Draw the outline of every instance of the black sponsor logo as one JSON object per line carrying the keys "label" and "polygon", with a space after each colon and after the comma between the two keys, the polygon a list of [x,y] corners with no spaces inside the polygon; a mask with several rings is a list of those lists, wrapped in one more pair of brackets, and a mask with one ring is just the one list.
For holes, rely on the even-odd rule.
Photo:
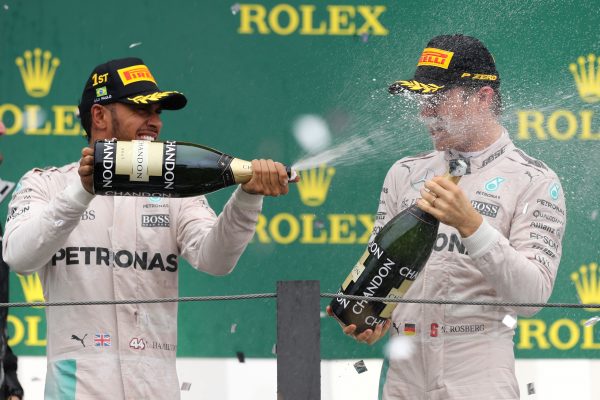
{"label": "black sponsor logo", "polygon": [[549,208],[558,212],[562,215],[564,216],[564,210],[559,207],[553,203],[548,201],[544,199],[537,199],[537,203],[545,207]]}
{"label": "black sponsor logo", "polygon": [[384,227],[380,226],[375,226],[373,229],[372,233],[373,235],[377,235],[382,229]]}
{"label": "black sponsor logo", "polygon": [[418,199],[416,198],[403,198],[401,202],[401,209],[404,209],[416,204],[416,203]]}
{"label": "black sponsor logo", "polygon": [[474,200],[471,200],[471,203],[474,209],[480,213],[482,215],[494,218],[497,216],[500,206],[493,204],[488,203]]}
{"label": "black sponsor logo", "polygon": [[552,258],[556,258],[556,254],[546,247],[536,243],[535,242],[532,246],[533,249],[539,250],[541,251],[547,255]]}
{"label": "black sponsor logo", "polygon": [[147,270],[158,270],[170,272],[177,272],[178,264],[177,254],[169,254],[165,256],[160,253],[136,252],[133,253],[126,250],[113,251],[107,248],[95,247],[67,247],[59,250],[52,258],[51,265],[56,266],[59,261],[64,262],[66,266],[77,265],[91,265],[127,268],[132,267],[136,269]]}
{"label": "black sponsor logo", "polygon": [[80,342],[84,348],[86,347],[84,341],[84,340],[87,336],[87,334],[86,334],[81,338],[80,339],[77,335],[73,334],[71,337],[72,340],[75,340]]}
{"label": "black sponsor logo", "polygon": [[29,212],[30,211],[30,207],[31,206],[27,205],[20,208],[15,207],[11,208],[11,209],[7,218],[7,222],[8,222],[16,218]]}
{"label": "black sponsor logo", "polygon": [[95,220],[95,210],[87,210],[82,214],[81,219],[82,221],[91,220]]}
{"label": "black sponsor logo", "polygon": [[506,146],[504,147],[490,155],[487,159],[483,161],[481,167],[479,168],[482,168],[489,164],[501,156],[505,152]]}
{"label": "black sponsor logo", "polygon": [[399,336],[400,334],[400,326],[396,325],[395,321],[393,324],[393,327],[396,331]]}
{"label": "black sponsor logo", "polygon": [[534,210],[533,215],[536,218],[540,219],[544,219],[548,221],[558,223],[562,225],[565,223],[561,220],[555,217],[554,215],[546,213],[540,210]]}
{"label": "black sponsor logo", "polygon": [[552,239],[545,235],[541,235],[535,232],[530,232],[530,238],[533,239],[543,242],[544,244],[557,251],[559,247],[559,244],[557,243]]}
{"label": "black sponsor logo", "polygon": [[382,189],[382,193],[387,194],[388,194],[388,189],[387,187],[383,187]]}
{"label": "black sponsor logo", "polygon": [[450,252],[457,252],[460,254],[468,254],[468,253],[464,245],[461,241],[458,235],[454,234],[454,233],[449,236],[443,233],[438,233],[436,240],[433,247],[433,251],[441,251],[445,249]]}
{"label": "black sponsor logo", "polygon": [[385,212],[377,212],[376,216],[376,220],[384,220],[386,217],[387,213]]}
{"label": "black sponsor logo", "polygon": [[550,262],[544,257],[538,254],[537,253],[534,257],[534,259],[543,265],[548,268],[550,267]]}
{"label": "black sponsor logo", "polygon": [[492,194],[487,192],[481,191],[476,191],[476,194],[480,196],[485,197],[496,199],[500,199],[500,196]]}
{"label": "black sponsor logo", "polygon": [[553,228],[541,222],[532,221],[534,222],[531,222],[530,227],[536,228],[539,229],[549,232],[549,233],[554,234],[556,233],[556,230]]}
{"label": "black sponsor logo", "polygon": [[170,227],[170,214],[151,214],[149,215],[141,215],[141,227]]}

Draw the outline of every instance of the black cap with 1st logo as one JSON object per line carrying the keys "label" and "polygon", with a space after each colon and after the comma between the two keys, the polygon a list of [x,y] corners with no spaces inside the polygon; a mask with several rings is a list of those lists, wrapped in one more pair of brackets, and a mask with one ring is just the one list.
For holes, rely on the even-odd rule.
{"label": "black cap with 1st logo", "polygon": [[88,113],[94,104],[124,103],[138,105],[160,103],[163,109],[174,110],[183,108],[187,104],[187,99],[183,94],[176,91],[161,91],[158,87],[155,79],[148,68],[140,58],[124,58],[110,61],[97,66],[92,72],[85,85],[79,106],[80,115]]}
{"label": "black cap with 1st logo", "polygon": [[497,90],[500,84],[500,78],[496,68],[494,58],[482,42],[475,38],[461,34],[437,36],[431,39],[420,56],[413,80],[400,80],[393,83],[389,88],[389,93],[396,94],[404,91],[421,94],[432,94],[458,85],[467,86],[490,86]]}

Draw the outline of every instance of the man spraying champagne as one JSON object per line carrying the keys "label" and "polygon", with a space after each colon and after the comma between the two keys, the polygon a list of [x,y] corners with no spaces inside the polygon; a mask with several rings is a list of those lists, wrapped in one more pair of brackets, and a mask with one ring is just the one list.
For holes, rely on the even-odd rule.
{"label": "man spraying champagne", "polygon": [[[425,46],[412,79],[400,80],[389,86],[390,93],[411,93],[419,101],[423,120],[433,141],[434,151],[396,161],[385,178],[381,195],[372,238],[396,215],[412,204],[436,218],[440,225],[433,252],[424,269],[406,293],[407,298],[530,303],[546,302],[551,295],[561,256],[561,242],[566,222],[565,199],[558,177],[546,164],[529,156],[513,144],[507,131],[498,121],[501,112],[500,79],[493,56],[480,41],[472,37],[456,34],[435,37]],[[406,360],[389,358],[384,364],[381,399],[388,400],[413,399],[475,400],[486,399],[519,399],[519,390],[515,375],[513,345],[514,327],[502,323],[505,316],[533,315],[538,309],[457,305],[403,304],[396,307],[389,322],[357,334],[356,325],[343,326],[343,331],[359,341],[373,344],[389,330],[392,336],[409,336],[415,352]],[[464,159],[468,166],[459,186],[442,177],[449,159]]]}

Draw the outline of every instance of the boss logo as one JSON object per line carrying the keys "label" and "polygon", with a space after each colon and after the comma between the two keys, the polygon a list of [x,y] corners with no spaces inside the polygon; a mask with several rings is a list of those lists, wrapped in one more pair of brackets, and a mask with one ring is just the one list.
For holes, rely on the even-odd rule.
{"label": "boss logo", "polygon": [[472,200],[471,199],[471,203],[474,209],[480,213],[482,215],[488,216],[494,218],[496,218],[497,215],[499,210],[499,206],[493,204]]}
{"label": "boss logo", "polygon": [[151,215],[142,215],[142,219],[141,226],[144,227],[170,227],[170,218],[169,214],[153,214]]}

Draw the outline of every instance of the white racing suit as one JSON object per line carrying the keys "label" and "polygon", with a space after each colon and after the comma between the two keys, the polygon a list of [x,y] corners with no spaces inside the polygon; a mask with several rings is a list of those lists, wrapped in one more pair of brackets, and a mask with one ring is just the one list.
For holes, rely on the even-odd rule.
{"label": "white racing suit", "polygon": [[[4,253],[7,264],[20,274],[39,273],[46,301],[67,301],[149,299],[178,296],[178,260],[181,255],[195,268],[214,275],[227,274],[232,270],[253,234],[262,204],[262,196],[250,195],[237,188],[218,218],[202,196],[180,199],[92,196],[82,188],[78,172],[78,163],[58,168],[30,170],[21,180],[10,203],[4,242]],[[180,399],[180,393],[176,369],[177,331],[177,303],[46,307],[48,364],[45,398],[51,400],[90,399]]]}
{"label": "white racing suit", "polygon": [[[566,221],[565,201],[559,179],[545,164],[528,156],[511,142],[505,131],[499,140],[483,152],[469,159],[470,173],[462,178],[459,185],[484,219],[482,226],[469,238],[462,238],[456,229],[441,223],[432,254],[426,265],[404,297],[414,299],[538,303],[546,302],[551,294],[561,256],[561,242]],[[392,315],[391,337],[408,335],[413,352],[409,359],[386,360],[382,371],[383,399],[388,400],[474,400],[519,399],[519,388],[515,377],[513,344],[514,326],[504,319],[507,315],[516,319],[518,315],[530,316],[539,310],[495,306],[412,304],[398,304]],[[424,155],[401,159],[393,165],[385,179],[375,225],[374,235],[394,216],[416,202],[420,195],[419,190],[425,181],[444,174],[448,168],[448,160],[461,155],[435,151]]]}

